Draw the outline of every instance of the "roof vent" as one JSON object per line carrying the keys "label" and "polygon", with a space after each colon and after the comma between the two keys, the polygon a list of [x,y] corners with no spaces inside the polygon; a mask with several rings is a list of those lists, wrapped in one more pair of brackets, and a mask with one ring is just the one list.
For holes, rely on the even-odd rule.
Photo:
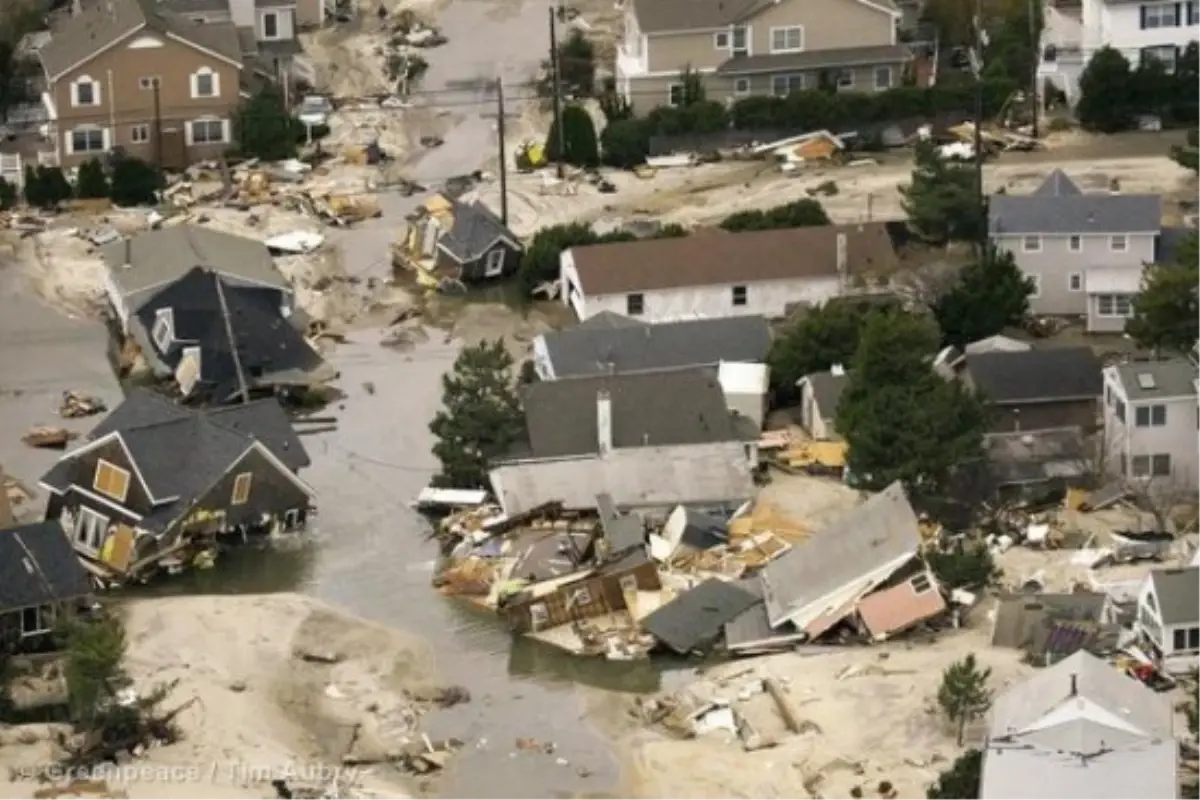
{"label": "roof vent", "polygon": [[1140,388],[1144,390],[1152,390],[1157,388],[1155,380],[1153,375],[1149,373],[1139,373],[1137,376],[1137,381]]}

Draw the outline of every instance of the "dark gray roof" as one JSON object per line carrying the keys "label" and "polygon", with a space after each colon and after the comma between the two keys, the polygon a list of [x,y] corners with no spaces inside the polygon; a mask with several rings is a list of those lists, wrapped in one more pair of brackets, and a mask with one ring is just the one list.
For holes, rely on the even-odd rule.
{"label": "dark gray roof", "polygon": [[1184,624],[1195,626],[1200,620],[1200,567],[1187,567],[1187,568],[1155,570],[1151,572],[1151,578],[1157,600],[1163,625],[1179,625]]}
{"label": "dark gray roof", "polygon": [[805,378],[809,383],[815,400],[819,408],[823,419],[828,420],[834,420],[841,395],[845,388],[848,381],[848,374],[836,375],[828,371],[809,374]]}
{"label": "dark gray roof", "polygon": [[762,362],[770,346],[770,329],[762,316],[749,316],[693,320],[650,325],[606,312],[599,323],[591,324],[596,317],[575,328],[543,334],[544,343],[557,378],[699,366],[710,366],[722,361],[745,362]]}
{"label": "dark gray roof", "polygon": [[891,65],[907,61],[913,56],[910,48],[904,44],[834,49],[821,49],[795,53],[742,55],[730,59],[719,66],[717,73],[734,75],[773,72],[792,69],[799,70],[821,67],[845,67],[865,65]]}
{"label": "dark gray roof", "polygon": [[989,232],[994,235],[1047,234],[1110,234],[1157,233],[1161,228],[1161,197],[1157,195],[1133,195],[1106,193],[1084,193],[1060,170],[1056,170],[1030,195],[995,194],[990,197],[988,206]]}
{"label": "dark gray roof", "polygon": [[598,514],[604,535],[608,543],[610,553],[617,554],[645,545],[645,530],[642,518],[637,514],[620,515],[610,494],[602,493],[596,497]]}
{"label": "dark gray roof", "polygon": [[679,546],[694,550],[705,550],[716,546],[727,540],[728,525],[725,520],[717,516],[692,509],[685,509],[684,526],[679,542]]}
{"label": "dark gray roof", "polygon": [[161,9],[180,14],[197,13],[229,12],[229,0],[158,0]]}
{"label": "dark gray roof", "polygon": [[0,530],[0,611],[7,611],[82,597],[92,592],[91,582],[61,526],[56,521],[45,521]]}
{"label": "dark gray roof", "polygon": [[985,449],[991,474],[998,486],[1005,486],[1075,478],[1088,474],[1090,470],[1087,442],[1082,430],[1077,427],[1064,427],[1031,432],[1025,431],[991,434],[985,437]]}
{"label": "dark gray roof", "polygon": [[1175,358],[1170,360],[1129,362],[1116,366],[1116,373],[1124,389],[1127,399],[1132,402],[1157,398],[1196,396],[1197,367],[1185,358]]}
{"label": "dark gray roof", "polygon": [[596,453],[598,449],[597,416],[597,396],[602,391],[608,391],[612,409],[612,441],[615,448],[694,444],[743,440],[746,436],[727,409],[723,393],[712,370],[695,369],[567,379],[533,383],[523,389],[523,399],[529,451],[523,457],[548,458]]}
{"label": "dark gray roof", "polygon": [[1102,394],[1102,364],[1089,346],[1034,349],[1027,351],[966,354],[965,367],[977,391],[982,392],[988,402],[996,404],[1015,404],[1033,402],[1050,402],[1097,397]]}
{"label": "dark gray roof", "polygon": [[241,65],[241,49],[236,30],[231,23],[200,23],[158,6],[154,0],[108,0],[85,6],[80,14],[64,18],[54,29],[51,40],[37,52],[50,79],[54,80],[77,65],[84,63],[103,48],[141,29],[177,37]]}
{"label": "dark gray roof", "polygon": [[503,237],[511,241],[514,245],[518,244],[517,238],[491,210],[481,201],[477,200],[469,205],[451,199],[453,223],[451,229],[445,232],[438,241],[438,245],[443,248],[460,263],[471,262],[481,257],[497,239]]}
{"label": "dark gray roof", "polygon": [[643,628],[670,649],[680,654],[686,654],[716,639],[721,633],[725,625],[753,606],[761,602],[760,598],[732,583],[713,578],[674,598],[640,621]]}

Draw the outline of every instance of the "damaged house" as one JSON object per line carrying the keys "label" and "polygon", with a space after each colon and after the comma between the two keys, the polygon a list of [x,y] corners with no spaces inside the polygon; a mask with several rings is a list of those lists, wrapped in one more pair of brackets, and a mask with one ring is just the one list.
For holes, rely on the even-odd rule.
{"label": "damaged house", "polygon": [[519,264],[523,249],[518,238],[505,223],[480,200],[467,203],[438,193],[424,202],[410,219],[406,233],[396,248],[395,255],[399,265],[411,269],[436,281],[446,280],[464,283],[475,283],[502,278],[512,274]]}
{"label": "damaged house", "polygon": [[567,511],[593,509],[597,493],[608,493],[619,507],[635,509],[665,509],[682,503],[703,506],[737,506],[754,495],[752,473],[757,463],[758,425],[728,410],[720,383],[711,370],[693,369],[568,379],[534,383],[522,388],[526,435],[505,457],[493,461],[489,474],[493,493],[507,515],[519,514],[548,502],[559,501]]}
{"label": "damaged house", "polygon": [[184,562],[225,534],[266,533],[302,527],[314,505],[314,491],[296,475],[310,461],[283,408],[273,399],[202,411],[176,406],[150,390],[136,390],[89,434],[87,443],[63,455],[39,482],[50,494],[46,518],[59,522],[85,563],[101,577],[119,580],[139,577],[149,568]]}
{"label": "damaged house", "polygon": [[1102,365],[1090,346],[1037,348],[1021,351],[997,351],[965,354],[959,376],[964,385],[982,397],[990,416],[990,432],[1037,431],[1055,428],[1075,427],[1089,433],[1099,426],[1102,390]]}
{"label": "damaged house", "polygon": [[0,529],[0,645],[6,653],[44,652],[54,648],[53,634],[56,624],[89,606],[93,587],[90,577],[81,565],[60,526],[51,520]]}
{"label": "damaged house", "polygon": [[870,639],[881,640],[942,614],[947,607],[936,579],[921,557],[918,519],[901,485],[896,482],[770,563],[760,573],[763,604],[757,607],[758,625],[752,626],[739,621],[734,638],[726,638],[729,650],[764,647],[770,641],[790,642],[815,640],[843,623]]}

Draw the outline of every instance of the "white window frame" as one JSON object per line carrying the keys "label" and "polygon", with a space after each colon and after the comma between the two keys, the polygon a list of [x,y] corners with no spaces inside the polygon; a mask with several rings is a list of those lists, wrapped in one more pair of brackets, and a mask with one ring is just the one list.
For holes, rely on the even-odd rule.
{"label": "white window frame", "polygon": [[161,353],[165,354],[175,340],[173,313],[172,308],[162,308],[157,311],[155,321],[151,330],[152,341]]}
{"label": "white window frame", "polygon": [[[273,11],[264,11],[261,13],[262,33],[262,39],[265,41],[276,41],[282,38],[280,31],[281,27],[279,17],[279,12]],[[269,35],[267,31],[267,21],[269,17],[275,25],[275,31],[273,35]]]}
{"label": "white window frame", "polygon": [[1140,55],[1140,59],[1151,58],[1160,62],[1168,74],[1173,74],[1176,68],[1179,55],[1179,49],[1174,45],[1162,45],[1143,48]]}
{"label": "white window frame", "polygon": [[838,90],[851,90],[855,88],[855,74],[853,69],[843,68],[837,71],[835,79],[835,85]]}
{"label": "white window frame", "polygon": [[1078,235],[1072,235],[1068,237],[1068,247],[1070,252],[1077,253],[1082,252],[1083,248],[1082,236]]}
{"label": "white window frame", "polygon": [[230,505],[245,505],[249,501],[253,488],[253,474],[249,471],[236,474],[233,486],[231,490]]}
{"label": "white window frame", "polygon": [[[772,26],[769,32],[770,54],[779,54],[803,52],[805,36],[804,26],[800,25]],[[789,37],[794,33],[797,43],[793,46],[789,44]],[[776,36],[781,34],[782,44],[776,45]]]}
{"label": "white window frame", "polygon": [[[795,92],[804,91],[807,86],[807,79],[803,73],[785,73],[783,74],[773,75],[771,79],[771,94],[775,97],[786,97]],[[782,83],[783,92],[780,94],[780,87]],[[793,87],[794,82],[799,85]]]}
{"label": "white window frame", "polygon": [[[730,48],[730,52],[733,57],[741,54],[752,55],[752,26],[742,25],[735,25],[731,27]],[[737,45],[738,33],[742,33],[743,46],[740,49]]]}
{"label": "white window frame", "polygon": [[[914,594],[919,595],[927,593],[933,590],[933,585],[928,574],[923,571],[910,578],[909,583],[910,587]],[[918,582],[923,584],[922,588],[917,587]]]}
{"label": "white window frame", "polygon": [[734,78],[733,89],[734,96],[741,97],[748,96],[751,91],[751,86],[750,79],[746,77]]}
{"label": "white window frame", "polygon": [[[96,125],[80,125],[67,132],[68,152],[72,154],[97,154],[106,152],[109,148],[109,137],[107,128]],[[96,133],[100,135],[101,146],[97,149],[89,147],[81,149],[76,146],[75,135],[90,135]],[[90,139],[85,142],[90,145]]]}
{"label": "white window frame", "polygon": [[161,80],[159,76],[144,76],[139,78],[139,89],[143,91],[149,91],[153,90],[156,84],[161,85]]}
{"label": "white window frame", "polygon": [[142,123],[131,125],[130,134],[130,142],[137,144],[148,143],[150,140],[150,124]]}
{"label": "white window frame", "polygon": [[76,516],[73,539],[75,547],[89,553],[95,554],[99,552],[104,543],[105,536],[111,519],[86,506],[81,505]]}
{"label": "white window frame", "polygon": [[[874,82],[876,90],[886,90],[892,88],[893,71],[891,66],[883,66],[881,67],[876,67],[874,71]],[[886,80],[882,82],[880,80],[880,75],[887,75]]]}
{"label": "white window frame", "polygon": [[[1150,455],[1150,468],[1149,473],[1150,477],[1170,477],[1172,468],[1171,457],[1170,453],[1159,453]],[[1160,463],[1159,459],[1165,459],[1165,470],[1161,471],[1156,470],[1156,466]]]}
{"label": "white window frame", "polygon": [[506,253],[503,247],[498,247],[486,253],[485,257],[484,274],[485,277],[495,277],[499,276],[503,273]]}
{"label": "white window frame", "polygon": [[1112,235],[1109,240],[1110,252],[1128,252],[1128,237],[1125,235]]}
{"label": "white window frame", "polygon": [[[667,97],[667,105],[671,107],[678,107],[682,105],[684,90],[684,85],[680,82],[674,82],[667,85],[666,93]],[[674,98],[674,93],[677,89],[679,93],[678,99]]]}
{"label": "white window frame", "polygon": [[[1096,313],[1098,317],[1113,318],[1128,318],[1132,316],[1133,312],[1132,296],[1124,294],[1098,294],[1096,298]],[[1125,308],[1124,314],[1119,310],[1123,304]],[[1105,311],[1106,300],[1109,309]]]}
{"label": "white window frame", "polygon": [[1072,292],[1078,292],[1083,291],[1084,285],[1084,277],[1083,273],[1077,272],[1068,274],[1068,290]]}
{"label": "white window frame", "polygon": [[[215,145],[228,144],[230,140],[229,133],[229,125],[228,120],[216,117],[202,117],[186,122],[186,139],[188,145]],[[211,125],[215,123],[221,126],[221,139],[217,141],[206,140],[202,141],[197,141],[195,134],[196,133],[195,126],[199,124]]]}
{"label": "white window frame", "polygon": [[[71,87],[71,99],[73,107],[77,107],[90,108],[102,105],[101,84],[87,75],[81,75],[72,82]],[[92,92],[92,102],[85,103],[81,101],[79,94],[79,88],[84,85],[89,85]]]}
{"label": "white window frame", "polygon": [[727,51],[731,49],[732,41],[732,35],[731,31],[719,31],[713,34],[714,49]]}
{"label": "white window frame", "polygon": [[[102,458],[98,459],[92,482],[92,489],[101,497],[120,503],[124,503],[127,499],[132,476],[130,471]],[[124,491],[119,497],[108,492],[100,488],[98,484],[99,475],[102,467],[106,467],[110,470],[124,474]]]}
{"label": "white window frame", "polygon": [[1145,25],[1143,30],[1156,30],[1176,27],[1175,3],[1146,3],[1141,7],[1144,11],[1139,10],[1139,14],[1144,14]]}
{"label": "white window frame", "polygon": [[[731,288],[731,306],[739,308],[745,308],[748,304],[748,285],[736,285]],[[738,302],[739,294],[740,289],[741,303]]]}
{"label": "white window frame", "polygon": [[[1165,427],[1167,420],[1167,408],[1165,404],[1159,404],[1148,404],[1135,407],[1135,427],[1143,428],[1160,427]],[[1142,412],[1145,412],[1145,422],[1142,422]],[[1156,421],[1155,409],[1159,411]]]}
{"label": "white window frame", "polygon": [[1026,276],[1033,282],[1033,290],[1028,297],[1031,299],[1038,299],[1041,295],[1041,274],[1034,273]]}
{"label": "white window frame", "polygon": [[1042,238],[1038,235],[1024,235],[1022,238],[1022,252],[1027,253],[1039,253],[1042,249]]}
{"label": "white window frame", "polygon": [[[54,611],[53,605],[48,604],[26,607],[21,609],[20,632],[20,638],[26,638],[48,634],[53,631]],[[33,611],[35,626],[32,630],[26,627],[26,612]]]}
{"label": "white window frame", "polygon": [[[190,75],[190,79],[191,95],[192,99],[208,99],[219,98],[221,93],[220,80],[219,74],[210,68],[205,66],[198,69]],[[203,77],[210,78],[212,92],[206,95],[200,91],[200,82]]]}

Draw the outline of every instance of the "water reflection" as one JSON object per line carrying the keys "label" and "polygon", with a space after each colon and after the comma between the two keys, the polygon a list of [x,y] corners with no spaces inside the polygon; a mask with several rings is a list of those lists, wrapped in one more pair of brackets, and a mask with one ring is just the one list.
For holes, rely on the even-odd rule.
{"label": "water reflection", "polygon": [[222,551],[211,569],[188,568],[178,575],[162,575],[144,586],[126,592],[162,596],[228,594],[266,594],[288,592],[302,592],[312,585],[318,545],[312,537],[299,536],[282,541],[232,546]]}

